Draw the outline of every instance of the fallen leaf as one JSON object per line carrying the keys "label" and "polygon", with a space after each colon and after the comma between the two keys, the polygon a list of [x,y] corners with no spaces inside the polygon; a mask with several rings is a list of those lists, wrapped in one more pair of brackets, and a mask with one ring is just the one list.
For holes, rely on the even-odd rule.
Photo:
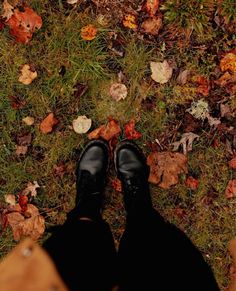
{"label": "fallen leaf", "polygon": [[88,138],[91,139],[97,139],[102,138],[108,141],[116,137],[121,133],[121,129],[118,123],[113,119],[112,119],[105,125],[103,125],[88,134]]}
{"label": "fallen leaf", "polygon": [[190,71],[186,69],[186,70],[183,71],[179,73],[179,74],[176,80],[179,85],[185,85],[187,82],[188,77],[190,73]]}
{"label": "fallen leaf", "polygon": [[236,169],[236,157],[235,157],[228,162],[230,163],[228,163],[230,168],[235,169]]}
{"label": "fallen leaf", "polygon": [[24,108],[25,104],[26,106],[26,102],[22,97],[16,96],[9,96],[8,99],[9,97],[11,107],[12,109],[17,110]]}
{"label": "fallen leaf", "polygon": [[138,139],[142,137],[142,134],[136,131],[135,128],[135,121],[136,120],[132,119],[124,126],[125,130],[125,134],[126,138],[130,140],[134,139]]}
{"label": "fallen leaf", "polygon": [[21,146],[29,146],[31,144],[32,140],[32,134],[30,133],[20,133],[22,134],[18,134],[16,138],[17,144]]}
{"label": "fallen leaf", "polygon": [[7,214],[7,219],[10,226],[12,228],[14,240],[18,241],[23,237],[29,236],[30,237],[34,240],[36,240],[40,238],[44,232],[45,230],[45,222],[44,217],[40,215],[38,209],[33,205],[32,204],[28,204],[27,212],[25,214],[28,216],[26,217],[18,212],[17,211]]}
{"label": "fallen leaf", "polygon": [[72,5],[77,3],[79,0],[67,0],[67,3]]}
{"label": "fallen leaf", "polygon": [[150,65],[151,71],[152,73],[151,78],[155,81],[161,84],[167,83],[170,79],[172,75],[173,71],[173,68],[169,65],[167,61],[166,60],[163,62],[151,62]]}
{"label": "fallen leaf", "polygon": [[159,6],[159,0],[146,0],[145,4],[145,8],[150,17],[154,17],[154,16],[158,10]]}
{"label": "fallen leaf", "polygon": [[11,205],[12,206],[16,205],[16,199],[15,195],[11,194],[8,194],[4,196],[5,198],[5,202]]}
{"label": "fallen leaf", "polygon": [[31,66],[27,64],[25,64],[25,66],[24,64],[20,70],[21,74],[18,80],[21,83],[25,85],[27,85],[31,84],[33,80],[37,77],[37,73],[32,66]]}
{"label": "fallen leaf", "polygon": [[22,157],[25,156],[28,150],[28,146],[21,146],[17,145],[16,148],[16,152],[15,152],[18,157]]}
{"label": "fallen leaf", "polygon": [[21,9],[15,8],[14,13],[11,17],[6,23],[10,28],[10,34],[14,36],[15,37],[17,42],[26,43],[28,43],[31,39],[36,29],[40,29],[42,26],[42,18],[34,12],[31,8],[27,7],[21,7]]}
{"label": "fallen leaf", "polygon": [[56,177],[64,178],[63,177],[66,171],[66,168],[64,164],[60,164],[58,165],[54,165],[53,168],[53,172]]}
{"label": "fallen leaf", "polygon": [[124,100],[127,96],[128,92],[127,88],[124,84],[120,83],[115,83],[111,85],[110,90],[110,94],[113,100],[117,101],[117,102],[121,100]]}
{"label": "fallen leaf", "polygon": [[21,195],[20,193],[19,198],[19,205],[21,209],[22,213],[26,212],[26,211],[28,207],[28,197],[25,195]]}
{"label": "fallen leaf", "polygon": [[84,27],[82,27],[81,31],[81,35],[82,39],[90,41],[96,38],[97,33],[97,29],[94,25],[90,24]]}
{"label": "fallen leaf", "polygon": [[199,181],[191,176],[188,176],[185,182],[186,186],[192,190],[196,190],[197,189],[199,185]]}
{"label": "fallen leaf", "polygon": [[227,72],[224,73],[219,79],[215,81],[216,84],[222,87],[224,87],[228,85],[230,83],[235,83],[236,81],[236,74],[232,74],[227,71]]}
{"label": "fallen leaf", "polygon": [[220,67],[223,72],[227,71],[228,70],[232,72],[232,73],[236,73],[236,54],[231,52],[229,53],[228,53],[221,59],[220,63]]}
{"label": "fallen leaf", "polygon": [[36,197],[37,195],[37,189],[40,188],[40,187],[37,181],[33,181],[33,183],[29,182],[27,183],[27,187],[23,190],[21,194],[26,196],[29,195],[33,197]]}
{"label": "fallen leaf", "polygon": [[3,7],[3,11],[2,18],[6,19],[4,20],[7,21],[11,18],[14,13],[14,7],[10,4],[9,4],[7,0],[4,0],[2,5]]}
{"label": "fallen leaf", "polygon": [[77,119],[73,120],[73,128],[75,132],[79,134],[86,133],[88,132],[91,127],[92,123],[92,120],[87,118],[86,116],[79,116]]}
{"label": "fallen leaf", "polygon": [[114,189],[118,192],[122,192],[122,185],[121,181],[117,178],[113,178],[115,179],[111,179],[111,184]]}
{"label": "fallen leaf", "polygon": [[162,26],[162,19],[163,18],[154,16],[155,17],[149,18],[142,23],[141,27],[146,34],[153,35],[155,36],[158,35],[160,30]]}
{"label": "fallen leaf", "polygon": [[212,117],[213,116],[210,116],[209,112],[206,117],[210,126],[212,126],[217,127],[220,123],[221,125],[221,123],[220,119]]}
{"label": "fallen leaf", "polygon": [[49,113],[47,117],[42,121],[40,125],[40,129],[42,133],[47,134],[52,132],[55,126],[56,125],[60,122],[54,117],[54,113]]}
{"label": "fallen leaf", "polygon": [[175,142],[171,145],[173,145],[173,151],[177,151],[181,145],[183,148],[183,152],[185,156],[189,151],[191,151],[192,150],[193,142],[196,138],[197,140],[199,139],[199,135],[195,134],[191,132],[187,132],[189,133],[184,133],[181,138],[180,141]]}
{"label": "fallen leaf", "polygon": [[137,19],[135,15],[131,14],[126,14],[124,17],[123,22],[123,26],[127,28],[134,29],[136,29],[138,25],[137,24]]}
{"label": "fallen leaf", "polygon": [[147,159],[147,163],[150,167],[150,171],[149,182],[154,184],[158,184],[161,188],[166,189],[168,189],[173,185],[177,184],[179,180],[178,175],[181,174],[186,174],[187,172],[187,160],[186,156],[180,153],[166,152],[156,152],[150,154]]}
{"label": "fallen leaf", "polygon": [[33,117],[28,116],[22,119],[22,120],[26,125],[31,126],[34,124],[35,120]]}
{"label": "fallen leaf", "polygon": [[187,133],[189,132],[193,132],[200,128],[200,122],[191,115],[191,114],[187,112],[184,114],[183,123],[183,131]]}
{"label": "fallen leaf", "polygon": [[231,179],[233,180],[229,180],[228,184],[225,191],[226,198],[230,199],[231,198],[236,197],[236,179]]}
{"label": "fallen leaf", "polygon": [[196,91],[197,93],[202,95],[206,97],[209,95],[210,87],[209,81],[204,77],[202,76],[197,76],[194,78],[194,82],[197,83],[198,86]]}

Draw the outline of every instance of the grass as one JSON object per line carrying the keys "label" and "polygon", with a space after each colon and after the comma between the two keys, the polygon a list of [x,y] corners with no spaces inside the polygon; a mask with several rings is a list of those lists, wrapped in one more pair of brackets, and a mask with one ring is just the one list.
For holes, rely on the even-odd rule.
{"label": "grass", "polygon": [[[43,17],[43,28],[37,32],[29,45],[16,44],[6,28],[0,32],[0,86],[1,90],[0,107],[0,163],[0,202],[5,206],[4,195],[11,193],[16,194],[23,190],[28,181],[38,181],[40,187],[37,197],[31,200],[45,217],[47,228],[63,223],[67,213],[73,206],[75,195],[75,177],[74,172],[79,153],[87,141],[86,135],[77,135],[71,128],[72,120],[79,115],[86,115],[93,120],[93,128],[105,123],[109,115],[118,120],[122,126],[132,118],[137,120],[137,128],[142,134],[139,144],[147,155],[151,151],[148,143],[158,138],[162,139],[165,150],[171,150],[170,144],[176,136],[180,137],[182,132],[179,127],[184,121],[184,112],[191,102],[203,97],[196,94],[195,86],[190,82],[183,86],[176,83],[178,68],[190,70],[194,75],[202,75],[209,79],[215,78],[215,70],[218,66],[218,52],[233,48],[232,35],[218,28],[213,31],[212,14],[216,9],[210,0],[195,1],[191,0],[192,6],[181,0],[165,1],[164,28],[157,38],[142,38],[136,33],[112,24],[104,27],[97,23],[96,12],[91,5],[86,9],[71,9],[64,5],[63,1],[33,1],[29,4]],[[188,154],[189,172],[199,179],[200,185],[197,191],[190,191],[185,185],[183,176],[178,185],[166,191],[151,185],[154,206],[164,217],[178,226],[193,240],[213,269],[222,291],[227,285],[230,259],[227,250],[228,241],[234,236],[236,228],[233,222],[235,200],[227,201],[223,193],[228,181],[236,175],[228,167],[225,145],[219,133],[202,124],[198,131],[200,137],[199,141],[194,143],[193,151]],[[104,218],[110,223],[117,245],[124,229],[125,215],[121,194],[116,193],[109,182],[107,187]],[[167,59],[176,64],[172,79],[167,84],[159,85],[151,81],[149,62]],[[110,98],[109,91],[110,85],[118,80],[117,74],[120,70],[125,75],[128,95],[124,101],[116,102]],[[16,136],[24,132],[32,132],[33,139],[25,158],[20,158],[15,155]],[[27,63],[33,64],[38,72],[38,78],[29,86],[22,85],[18,81],[20,66]],[[45,135],[39,131],[39,124],[49,112],[54,112],[60,122],[53,134]],[[125,51],[124,57],[117,56],[108,49],[111,31],[117,33],[122,40],[122,45]],[[16,244],[8,227],[0,238],[0,255],[4,255]],[[80,35],[80,28],[91,23],[98,27],[98,35],[92,42],[85,42]],[[11,106],[8,96],[19,96],[27,102],[23,109],[14,110]],[[188,36],[188,43],[181,46],[179,42],[172,41],[169,37],[173,33]],[[82,97],[76,97],[75,87],[77,83],[87,84],[89,89]],[[53,167],[61,164],[65,165],[66,172],[63,178],[55,177]],[[21,120],[27,116],[35,117],[35,124],[31,127],[26,126]],[[232,14],[229,0],[222,2],[222,13]],[[142,105],[145,98],[153,99],[154,107],[151,111]],[[229,104],[235,109],[235,98],[222,91],[222,98],[229,97]],[[217,148],[212,147],[210,141],[216,137],[221,142]],[[63,66],[65,71],[64,75],[58,74]],[[47,231],[42,241],[49,237]],[[116,176],[111,169],[110,177]]]}

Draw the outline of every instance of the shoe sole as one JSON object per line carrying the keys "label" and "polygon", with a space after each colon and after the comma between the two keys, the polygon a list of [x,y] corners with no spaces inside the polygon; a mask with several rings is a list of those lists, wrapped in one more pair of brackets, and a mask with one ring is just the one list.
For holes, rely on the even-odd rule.
{"label": "shoe sole", "polygon": [[116,147],[115,151],[114,152],[114,164],[116,173],[118,174],[117,165],[117,155],[119,150],[125,145],[127,145],[131,147],[135,148],[140,155],[141,158],[144,163],[146,164],[146,158],[141,149],[136,143],[130,140],[126,140],[128,139],[121,141]]}

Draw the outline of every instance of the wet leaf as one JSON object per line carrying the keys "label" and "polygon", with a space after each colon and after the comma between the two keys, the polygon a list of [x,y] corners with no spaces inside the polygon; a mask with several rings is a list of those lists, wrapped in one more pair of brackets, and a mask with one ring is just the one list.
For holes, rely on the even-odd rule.
{"label": "wet leaf", "polygon": [[110,94],[113,100],[117,101],[117,102],[121,100],[124,100],[127,96],[128,92],[127,88],[124,84],[120,83],[115,83],[111,85],[110,90]]}
{"label": "wet leaf", "polygon": [[31,68],[33,67],[27,64],[25,64],[25,66],[24,64],[20,70],[21,73],[19,78],[18,81],[23,84],[26,85],[27,85],[31,84],[34,79],[37,78],[37,73],[34,68]]}
{"label": "wet leaf", "polygon": [[184,155],[185,155],[190,151],[192,151],[193,142],[196,138],[197,140],[199,139],[199,135],[195,134],[191,132],[187,132],[189,133],[184,133],[181,138],[180,141],[175,142],[171,145],[173,145],[173,151],[177,151],[178,150],[180,146],[182,146]]}
{"label": "wet leaf", "polygon": [[82,27],[81,31],[81,35],[82,39],[90,41],[96,38],[97,33],[97,29],[94,25],[90,24],[84,27]]}
{"label": "wet leaf", "polygon": [[92,123],[92,120],[87,118],[86,116],[79,116],[77,119],[73,120],[73,128],[75,132],[79,134],[86,133],[88,132],[91,127]]}
{"label": "wet leaf", "polygon": [[7,214],[7,219],[10,226],[12,228],[14,240],[18,241],[23,237],[30,237],[34,240],[36,240],[40,238],[43,234],[45,230],[45,222],[44,218],[40,215],[38,209],[33,205],[28,203],[27,212],[23,215],[17,211]]}
{"label": "wet leaf", "polygon": [[42,18],[34,12],[31,8],[27,7],[22,7],[22,9],[15,8],[14,13],[11,17],[6,23],[10,28],[10,34],[14,36],[17,42],[26,43],[28,43],[31,39],[36,29],[40,29],[42,26]]}
{"label": "wet leaf", "polygon": [[135,121],[136,120],[132,119],[124,126],[125,132],[125,134],[126,138],[130,140],[134,139],[138,139],[142,137],[142,134],[136,131],[135,128]]}
{"label": "wet leaf", "polygon": [[118,123],[114,119],[110,119],[110,121],[105,125],[103,125],[88,134],[88,138],[91,139],[97,139],[102,138],[108,141],[116,137],[121,133],[121,129]]}
{"label": "wet leaf", "polygon": [[167,83],[170,79],[172,75],[173,71],[173,69],[166,60],[163,62],[151,62],[150,65],[151,71],[152,73],[151,78],[155,81],[161,84]]}
{"label": "wet leaf", "polygon": [[173,185],[177,184],[179,180],[178,176],[180,175],[178,174],[186,174],[187,172],[187,160],[186,156],[180,153],[166,152],[156,152],[150,154],[147,159],[147,163],[150,167],[150,171],[149,182],[154,184],[158,184],[161,188],[166,189],[168,189]]}
{"label": "wet leaf", "polygon": [[41,122],[40,127],[40,131],[45,134],[51,133],[52,132],[54,128],[59,122],[54,116],[54,113],[49,113],[47,117]]}
{"label": "wet leaf", "polygon": [[192,190],[196,190],[197,189],[199,185],[199,181],[193,177],[192,176],[188,176],[185,182],[186,186]]}
{"label": "wet leaf", "polygon": [[220,63],[220,67],[223,72],[227,71],[228,70],[233,73],[236,73],[236,54],[231,52],[229,53],[228,53],[221,59]]}
{"label": "wet leaf", "polygon": [[124,17],[123,22],[123,26],[127,28],[134,29],[136,29],[138,27],[137,23],[137,19],[135,15],[131,14],[126,14]]}
{"label": "wet leaf", "polygon": [[235,157],[228,162],[230,163],[228,163],[230,168],[235,169],[236,169],[236,157]]}
{"label": "wet leaf", "polygon": [[226,198],[230,199],[231,198],[236,197],[236,179],[231,179],[233,180],[229,180],[228,184],[225,191]]}
{"label": "wet leaf", "polygon": [[2,18],[6,19],[4,20],[7,21],[11,18],[14,13],[14,7],[10,4],[9,4],[7,0],[4,0],[2,5],[3,7],[3,11]]}
{"label": "wet leaf", "polygon": [[160,30],[162,26],[162,18],[160,17],[151,17],[153,18],[149,18],[142,23],[141,27],[146,34],[153,35],[155,36],[158,35]]}
{"label": "wet leaf", "polygon": [[5,202],[11,205],[12,206],[16,205],[16,199],[15,195],[11,194],[8,194],[4,196],[5,198]]}

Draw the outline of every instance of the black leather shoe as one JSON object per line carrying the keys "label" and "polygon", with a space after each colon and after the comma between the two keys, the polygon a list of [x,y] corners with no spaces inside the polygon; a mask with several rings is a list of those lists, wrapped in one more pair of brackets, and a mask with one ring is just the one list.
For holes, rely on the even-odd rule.
{"label": "black leather shoe", "polygon": [[104,189],[105,185],[106,175],[109,165],[109,147],[105,141],[95,140],[88,143],[81,155],[77,166],[76,175],[77,180],[76,183],[77,188],[76,205],[76,212],[78,213],[78,217],[85,217],[89,218],[94,219],[100,218],[101,214],[101,210],[103,197],[102,193]]}
{"label": "black leather shoe", "polygon": [[138,211],[144,209],[148,209],[152,208],[151,196],[150,195],[148,180],[149,172],[149,168],[146,163],[146,159],[140,148],[138,147],[136,143],[129,141],[122,141],[117,147],[115,151],[114,159],[116,172],[119,179],[121,180],[124,193],[124,197],[125,207],[127,212],[134,211]]}

